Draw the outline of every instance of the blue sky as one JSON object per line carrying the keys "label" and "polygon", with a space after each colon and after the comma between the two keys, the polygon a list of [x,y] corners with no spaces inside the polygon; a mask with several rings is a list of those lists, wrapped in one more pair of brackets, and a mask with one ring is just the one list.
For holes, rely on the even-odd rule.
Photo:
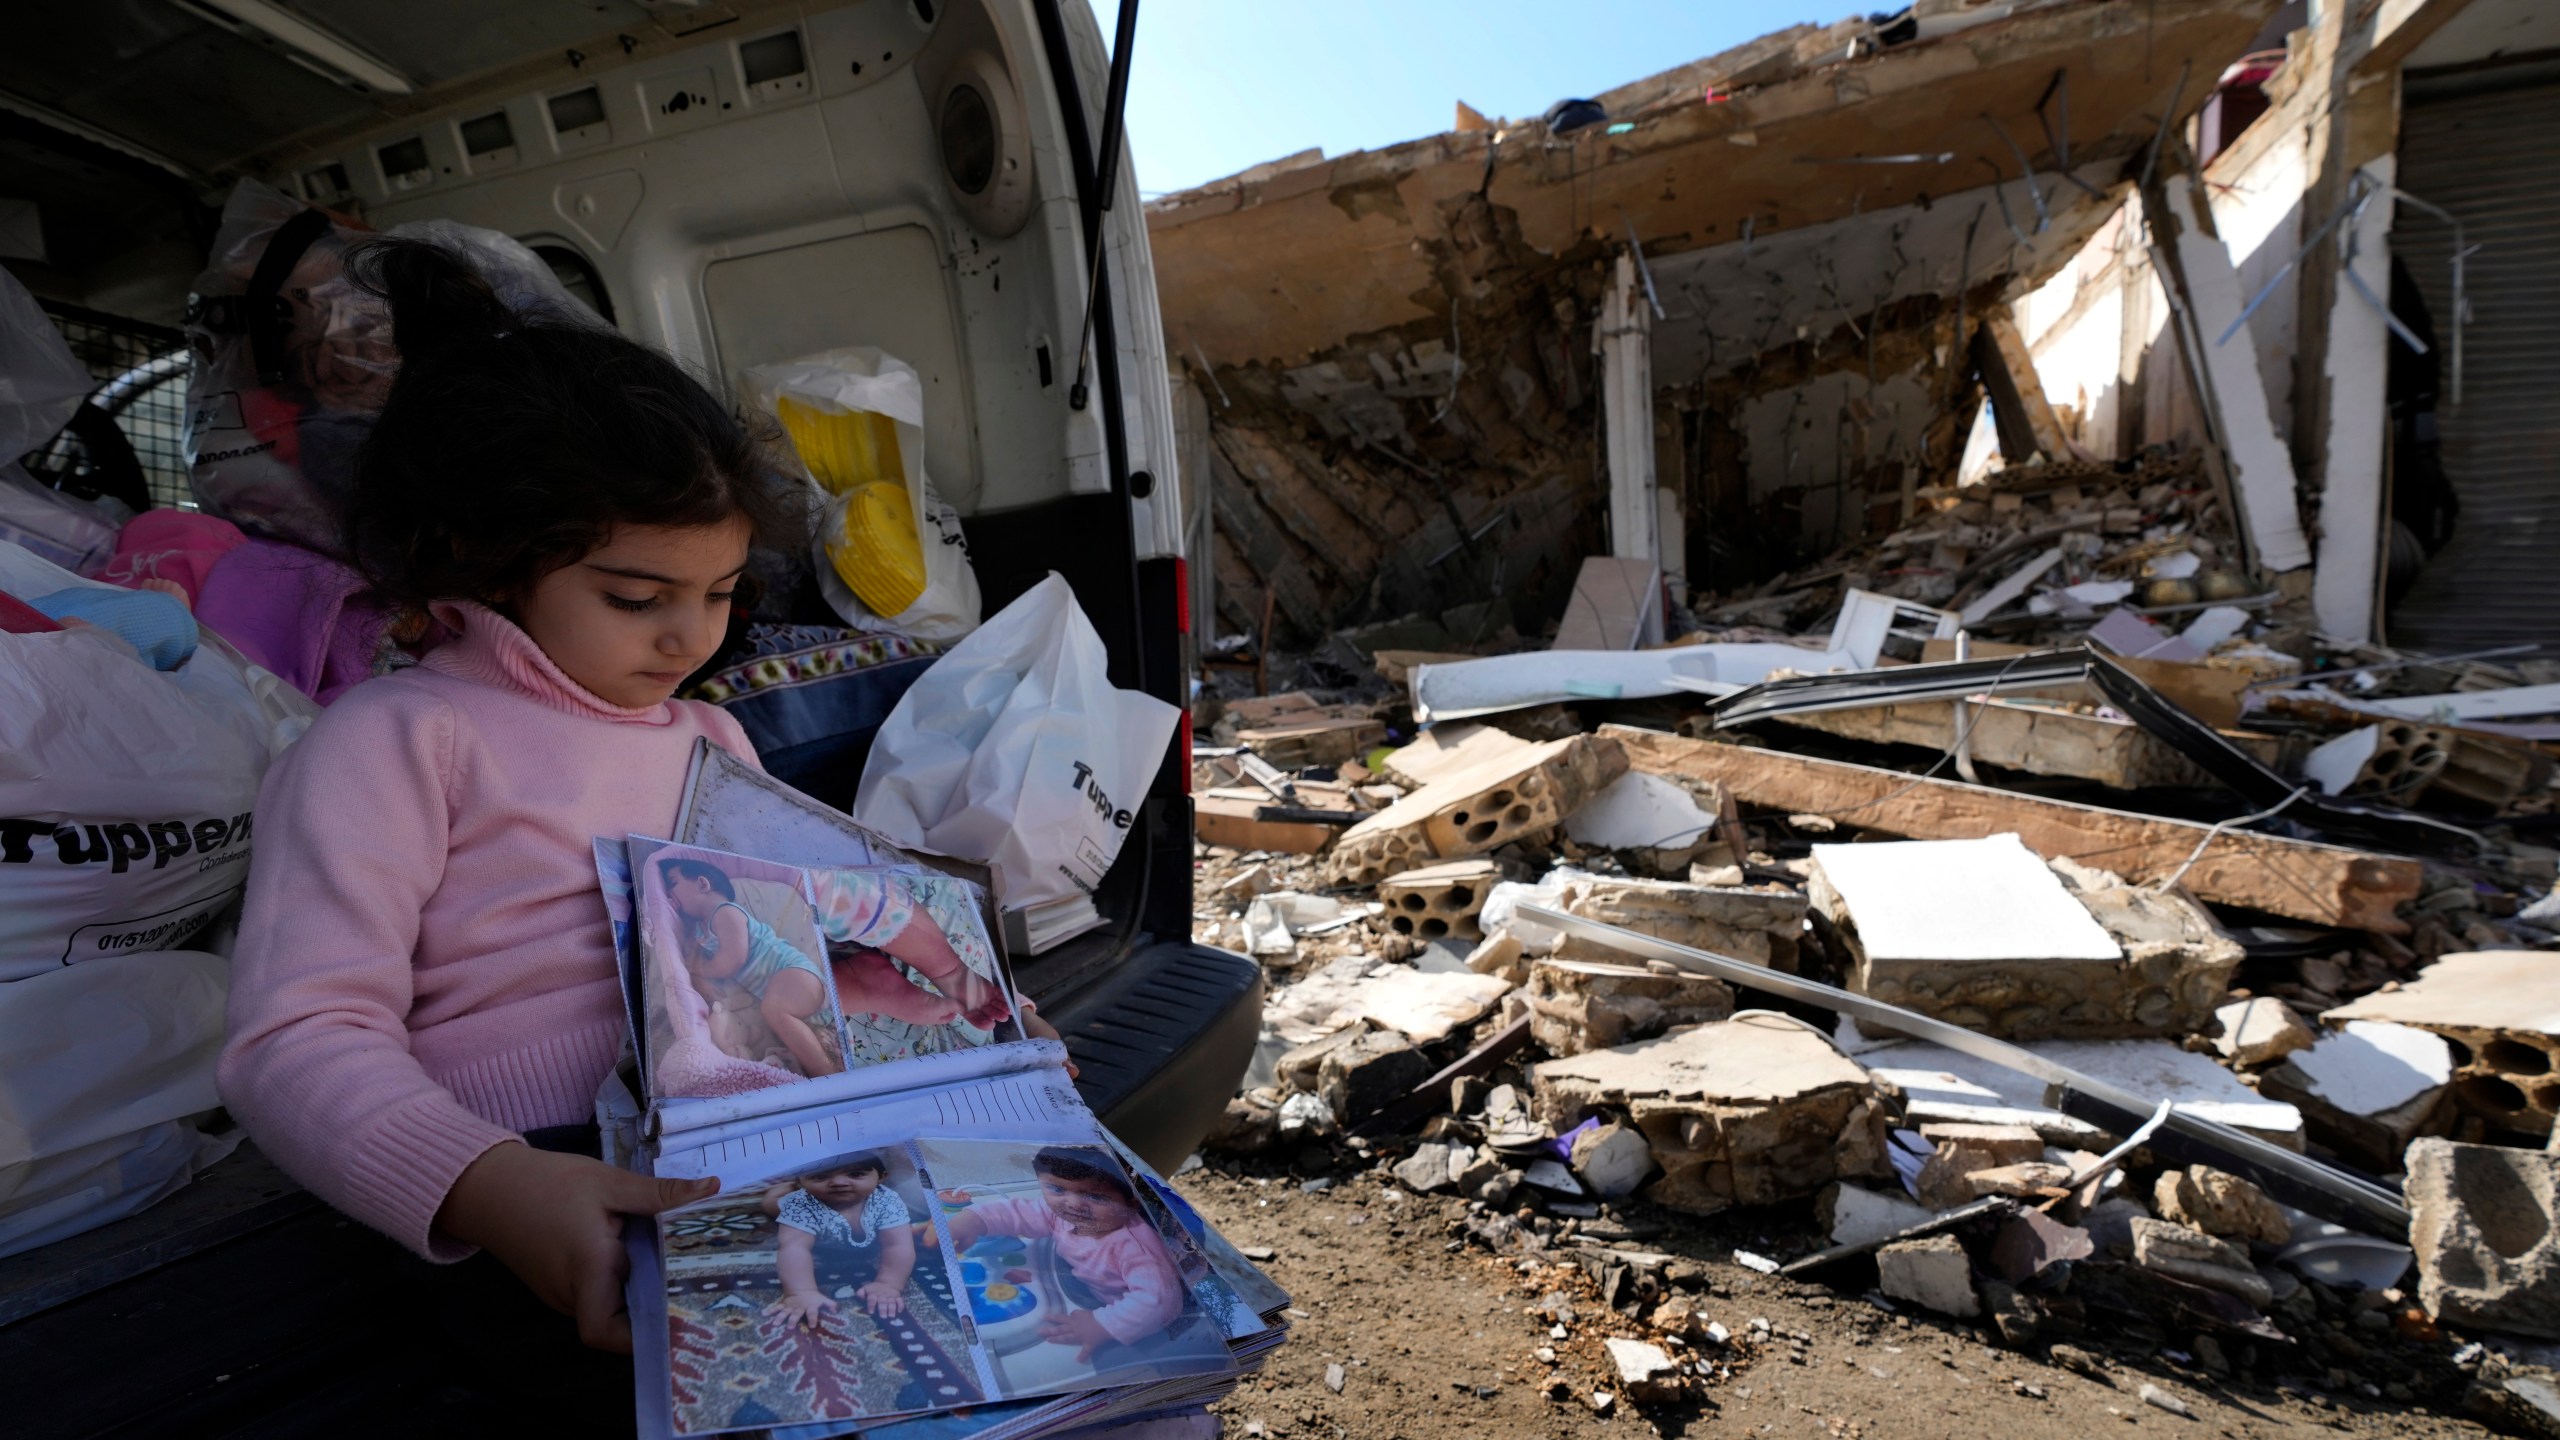
{"label": "blue sky", "polygon": [[[1560,98],[1593,94],[1809,19],[1827,23],[1862,8],[1852,0],[1585,0],[1141,0],[1129,105],[1130,140],[1140,189],[1148,195],[1187,188],[1313,145],[1334,156],[1447,131],[1461,98],[1490,117],[1535,117]],[[1093,0],[1106,37],[1116,32],[1117,0]],[[1864,9],[1893,8],[1873,0]]]}

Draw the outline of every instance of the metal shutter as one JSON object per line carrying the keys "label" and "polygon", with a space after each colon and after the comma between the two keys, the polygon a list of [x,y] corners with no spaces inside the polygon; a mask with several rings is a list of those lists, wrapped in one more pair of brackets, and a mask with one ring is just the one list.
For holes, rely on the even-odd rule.
{"label": "metal shutter", "polygon": [[2466,289],[2472,319],[2465,329],[2464,392],[2459,407],[2450,404],[2453,229],[2408,205],[2397,210],[2391,241],[2423,293],[2444,354],[2445,402],[2439,412],[2443,462],[2463,508],[2452,537],[2388,619],[2392,644],[2437,652],[2515,641],[2560,640],[2560,143],[2560,84],[2547,82],[2540,83],[2435,96],[2443,82],[2412,81],[2403,112],[2398,165],[2399,186],[2460,216],[2468,243],[2479,247],[2467,262]]}

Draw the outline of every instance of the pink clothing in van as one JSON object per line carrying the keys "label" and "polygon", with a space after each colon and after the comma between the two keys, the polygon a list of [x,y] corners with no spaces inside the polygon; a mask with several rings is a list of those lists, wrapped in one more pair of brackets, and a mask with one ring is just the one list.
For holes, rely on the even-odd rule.
{"label": "pink clothing in van", "polygon": [[262,1148],[315,1194],[431,1259],[461,1259],[469,1250],[432,1230],[432,1220],[459,1173],[483,1152],[525,1130],[586,1121],[628,1029],[591,839],[670,832],[696,736],[753,760],[739,725],[715,706],[680,700],[634,710],[603,701],[565,677],[518,627],[477,604],[441,604],[435,617],[459,635],[417,666],[349,690],[269,772],[258,799],[255,853],[235,959],[219,1091]]}
{"label": "pink clothing in van", "polygon": [[1135,1218],[1126,1226],[1099,1237],[1078,1236],[1043,1200],[977,1200],[968,1208],[987,1225],[986,1233],[1048,1238],[1071,1272],[1106,1302],[1094,1315],[1105,1331],[1122,1344],[1133,1344],[1161,1331],[1181,1315],[1186,1291],[1167,1245],[1143,1218]]}

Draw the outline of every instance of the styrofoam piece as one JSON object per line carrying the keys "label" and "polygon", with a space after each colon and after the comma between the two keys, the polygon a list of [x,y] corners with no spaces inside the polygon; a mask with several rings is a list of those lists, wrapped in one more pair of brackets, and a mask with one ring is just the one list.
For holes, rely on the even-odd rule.
{"label": "styrofoam piece", "polygon": [[2464,692],[2363,701],[2363,708],[2417,720],[2474,720],[2560,714],[2560,683],[2470,692]]}
{"label": "styrofoam piece", "polygon": [[1841,897],[1865,955],[1877,961],[2112,960],[2122,958],[2121,946],[2016,834],[2005,833],[1972,840],[1919,841],[1813,846],[1813,857],[1827,883]]}
{"label": "styrofoam piece", "polygon": [[2371,1116],[2394,1110],[2425,1093],[2451,1083],[2453,1065],[2451,1051],[2444,1038],[2430,1031],[2378,1021],[2355,1020],[2287,1059],[2310,1080],[2313,1093],[2331,1105],[2354,1115]]}
{"label": "styrofoam piece", "polygon": [[2196,647],[2200,653],[2207,653],[2240,633],[2250,622],[2248,611],[2232,606],[2214,606],[2200,613],[2180,634],[2181,639]]}
{"label": "styrofoam piece", "polygon": [[2201,657],[2202,652],[2182,636],[2169,634],[2142,617],[2122,609],[2110,612],[2089,631],[2089,638],[2119,656],[2172,661],[2191,661]]}
{"label": "styrofoam piece", "polygon": [[1668,695],[1685,691],[1722,695],[1756,684],[1780,668],[1819,674],[1861,668],[1847,655],[1775,643],[1713,643],[1627,653],[1585,650],[1529,652],[1412,668],[1409,681],[1416,720],[1425,725],[1581,698],[1636,698]]}
{"label": "styrofoam piece", "polygon": [[2043,593],[2030,598],[2029,607],[2031,614],[2044,615],[2077,607],[2076,613],[2083,613],[2101,606],[2119,604],[2130,596],[2135,587],[2132,581],[2091,581]]}
{"label": "styrofoam piece", "polygon": [[[2299,1148],[2304,1120],[2296,1106],[2263,1098],[2210,1058],[2185,1051],[2173,1040],[2146,1039],[2023,1042],[2023,1047],[2052,1062],[2143,1096],[2171,1101],[2177,1110]],[[2058,1114],[2047,1102],[2043,1081],[1930,1042],[1863,1035],[1845,1018],[1835,1038],[1845,1051],[1866,1065],[1949,1074],[1998,1096],[2003,1104],[2021,1110]]]}
{"label": "styrofoam piece", "polygon": [[1962,608],[1961,619],[1965,625],[1976,624],[1999,611],[2023,594],[2029,585],[2062,561],[2065,550],[2057,545],[2020,567]]}
{"label": "styrofoam piece", "polygon": [[2323,795],[2340,795],[2349,788],[2378,750],[2383,727],[2371,725],[2341,734],[2315,748],[2303,758],[2302,776],[2317,786]]}
{"label": "styrofoam piece", "polygon": [[1566,835],[1578,844],[1603,849],[1678,849],[1692,844],[1712,827],[1717,816],[1701,807],[1689,792],[1666,777],[1632,770],[1606,786],[1566,821]]}
{"label": "styrofoam piece", "polygon": [[2149,578],[2170,579],[2182,579],[2194,577],[2202,567],[2202,557],[2192,551],[2180,551],[2154,558],[2145,565],[2145,573]]}

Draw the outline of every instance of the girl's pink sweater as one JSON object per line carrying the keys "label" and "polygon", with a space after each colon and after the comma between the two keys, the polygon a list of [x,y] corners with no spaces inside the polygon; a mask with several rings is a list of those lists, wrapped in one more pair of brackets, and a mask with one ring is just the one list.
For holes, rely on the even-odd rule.
{"label": "girl's pink sweater", "polygon": [[219,1092],[265,1151],[315,1194],[433,1260],[461,1259],[469,1250],[433,1230],[433,1219],[456,1178],[478,1155],[528,1129],[586,1121],[628,1030],[591,840],[671,831],[694,738],[705,735],[743,759],[754,755],[736,722],[714,706],[683,700],[632,710],[605,702],[566,677],[516,625],[477,604],[441,604],[436,617],[460,634],[417,667],[353,687],[272,767],[259,796],[255,853],[235,956]]}

